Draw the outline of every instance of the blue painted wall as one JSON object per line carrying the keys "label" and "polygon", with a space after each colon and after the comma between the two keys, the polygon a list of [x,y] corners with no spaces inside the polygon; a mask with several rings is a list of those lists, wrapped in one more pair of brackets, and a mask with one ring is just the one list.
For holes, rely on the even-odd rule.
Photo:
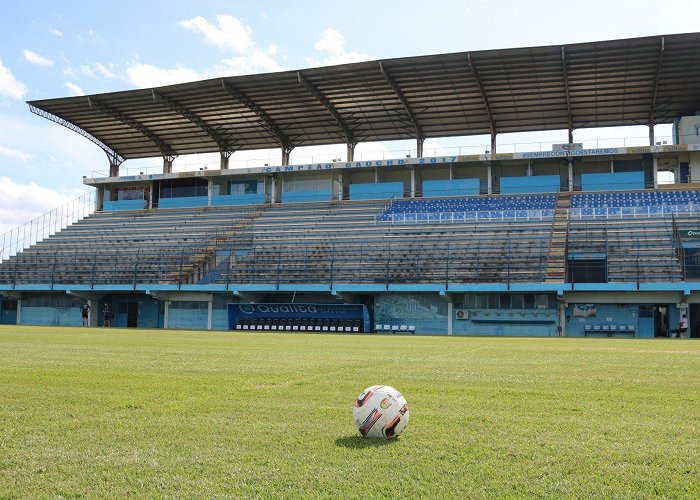
{"label": "blue painted wall", "polygon": [[560,187],[560,177],[557,175],[541,175],[537,176],[500,177],[500,194],[543,193],[558,192]]}
{"label": "blue painted wall", "polygon": [[[169,328],[184,329],[191,329],[206,330],[208,325],[208,308],[190,309],[181,309],[176,307],[172,307],[175,301],[173,301],[169,310]],[[206,305],[206,302],[202,302],[201,305]]]}
{"label": "blue painted wall", "polygon": [[[653,318],[651,318],[651,326],[640,324],[639,311],[639,304],[569,304],[566,309],[566,335],[572,337],[595,336],[609,336],[602,330],[602,325],[617,325],[635,326],[635,334],[617,332],[616,336],[653,336]],[[596,324],[601,327],[601,332],[585,332],[585,325],[590,325],[594,328]]]}
{"label": "blue painted wall", "polygon": [[123,294],[113,294],[100,301],[97,306],[97,310],[94,310],[97,326],[102,326],[104,319],[103,310],[105,299],[109,304],[112,315],[110,323],[111,327],[117,327],[126,328],[128,324],[128,306],[124,306],[122,312],[120,312],[120,304],[125,304],[131,302],[137,302],[137,328],[163,328],[163,322],[160,301],[148,295],[142,294],[135,294],[131,295]]}
{"label": "blue painted wall", "polygon": [[479,336],[483,335],[496,336],[534,336],[538,337],[559,335],[558,327],[559,323],[557,310],[553,309],[481,309],[477,310],[469,310],[469,319],[457,319],[455,310],[453,314],[453,335],[460,335]]}
{"label": "blue painted wall", "polygon": [[212,330],[228,330],[228,314],[227,310],[213,309],[212,314]]}
{"label": "blue painted wall", "polygon": [[22,325],[59,326],[82,326],[82,317],[77,307],[22,307],[20,316]]}
{"label": "blue painted wall", "polygon": [[208,206],[208,196],[193,196],[191,197],[161,198],[158,203],[158,207],[163,209],[172,208],[195,207],[204,207]]}
{"label": "blue painted wall", "polygon": [[393,294],[389,293],[375,296],[374,315],[374,323],[385,325],[414,325],[416,334],[435,334],[446,335],[448,327],[447,302],[444,297],[434,294],[419,294],[399,293]]}
{"label": "blue painted wall", "polygon": [[140,210],[145,208],[145,200],[123,200],[119,201],[103,201],[103,210],[106,211],[133,210]]}
{"label": "blue painted wall", "polygon": [[245,205],[256,204],[260,204],[265,201],[265,197],[264,193],[254,193],[256,194],[233,195],[212,195],[211,206]]}
{"label": "blue painted wall", "polygon": [[480,194],[480,179],[457,179],[455,180],[427,180],[422,182],[422,191],[423,197],[436,197],[455,196],[476,195]]}
{"label": "blue painted wall", "polygon": [[636,172],[604,173],[592,174],[582,174],[581,179],[582,191],[600,191],[623,190],[635,190],[644,189],[645,185],[644,180],[644,171],[638,171]]}
{"label": "blue painted wall", "polygon": [[349,195],[351,200],[387,199],[391,198],[393,195],[397,198],[403,198],[404,192],[404,182],[387,182],[384,183],[351,184],[349,187]]}
{"label": "blue painted wall", "polygon": [[331,201],[333,198],[333,194],[332,190],[319,190],[315,191],[308,191],[286,192],[282,192],[282,203],[314,202]]}

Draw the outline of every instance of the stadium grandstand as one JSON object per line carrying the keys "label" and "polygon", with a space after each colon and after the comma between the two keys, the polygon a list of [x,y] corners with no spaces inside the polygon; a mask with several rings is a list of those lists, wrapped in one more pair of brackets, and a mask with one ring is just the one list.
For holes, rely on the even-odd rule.
{"label": "stadium grandstand", "polygon": [[[112,326],[150,328],[232,329],[478,335],[676,337],[681,316],[689,318],[689,337],[700,333],[700,32],[554,46],[468,52],[364,62],[293,71],[212,79],[163,87],[29,102],[30,110],[85,137],[106,152],[109,173],[83,178],[91,193],[4,234],[0,252],[0,322],[35,325],[81,325],[80,303],[91,304],[90,324],[100,326],[105,303],[113,313]],[[528,150],[498,150],[498,133],[568,130],[568,141]],[[618,140],[575,142],[576,129],[645,125],[650,133],[641,144]],[[465,146],[451,155],[425,155],[425,139],[487,135],[491,144],[477,152]],[[416,148],[397,158],[354,158],[357,143],[414,139]],[[296,147],[343,144],[346,154],[327,162],[293,164],[291,153]],[[280,148],[280,162],[239,168],[230,165],[238,151]],[[177,170],[177,158],[200,153],[220,153],[219,167]],[[162,157],[162,172],[120,172],[127,160]],[[672,124],[672,140],[656,140],[654,125]],[[671,177],[671,183],[659,183],[661,172]]]}

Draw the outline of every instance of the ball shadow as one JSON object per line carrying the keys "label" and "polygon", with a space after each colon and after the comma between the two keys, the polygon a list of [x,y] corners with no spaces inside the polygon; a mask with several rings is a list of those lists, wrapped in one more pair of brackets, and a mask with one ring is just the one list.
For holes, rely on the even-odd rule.
{"label": "ball shadow", "polygon": [[396,438],[390,440],[382,439],[365,438],[361,436],[354,435],[337,438],[335,441],[336,446],[353,449],[373,448],[390,445],[396,442]]}

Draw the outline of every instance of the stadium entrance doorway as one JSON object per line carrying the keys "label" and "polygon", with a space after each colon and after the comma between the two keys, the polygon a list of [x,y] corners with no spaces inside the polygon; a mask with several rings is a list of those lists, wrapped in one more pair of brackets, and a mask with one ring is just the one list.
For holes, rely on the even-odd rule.
{"label": "stadium entrance doorway", "polygon": [[689,334],[690,338],[700,338],[700,304],[689,304],[690,324],[690,330]]}
{"label": "stadium entrance doorway", "polygon": [[668,316],[668,305],[654,305],[654,337],[669,337]]}
{"label": "stadium entrance doorway", "polygon": [[0,324],[17,324],[17,300],[0,300]]}
{"label": "stadium entrance doorway", "polygon": [[126,313],[127,317],[127,327],[138,327],[138,301],[131,301],[126,303],[126,307],[127,309]]}

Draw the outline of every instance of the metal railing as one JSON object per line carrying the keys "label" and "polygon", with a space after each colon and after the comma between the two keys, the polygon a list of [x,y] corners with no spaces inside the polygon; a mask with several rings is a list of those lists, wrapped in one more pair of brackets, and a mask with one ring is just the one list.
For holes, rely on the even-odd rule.
{"label": "metal railing", "polygon": [[0,263],[34,244],[60,231],[95,212],[95,191],[93,190],[31,220],[1,235],[2,243],[0,250]]}
{"label": "metal railing", "polygon": [[402,213],[393,213],[385,214],[378,218],[378,222],[386,222],[392,224],[420,224],[443,223],[460,223],[502,221],[500,222],[513,221],[538,221],[549,220],[554,217],[554,209],[539,209],[537,210],[506,210],[484,211],[410,212]]}
{"label": "metal railing", "polygon": [[700,216],[700,205],[692,204],[685,204],[683,205],[666,205],[644,206],[606,207],[600,207],[596,208],[584,207],[570,208],[568,214],[570,219],[586,220],[587,219],[611,219],[660,217],[683,215],[694,216]]}

